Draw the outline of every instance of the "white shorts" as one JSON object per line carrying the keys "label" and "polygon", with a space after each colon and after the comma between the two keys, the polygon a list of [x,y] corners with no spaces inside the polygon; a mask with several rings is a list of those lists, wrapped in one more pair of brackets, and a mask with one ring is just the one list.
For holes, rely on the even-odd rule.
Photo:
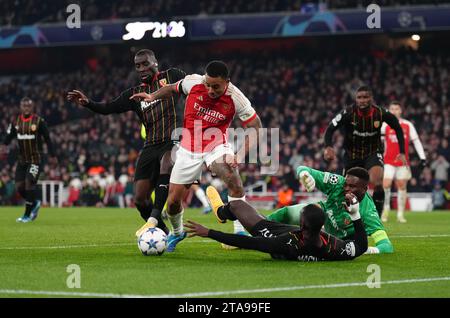
{"label": "white shorts", "polygon": [[411,178],[411,174],[410,167],[408,166],[395,166],[387,164],[385,164],[384,167],[384,179],[388,179],[393,180],[393,179],[400,180],[410,180]]}
{"label": "white shorts", "polygon": [[216,160],[227,154],[234,155],[233,149],[230,144],[223,144],[214,148],[211,152],[201,153],[193,153],[180,146],[176,153],[176,159],[171,174],[170,183],[179,184],[191,184],[197,180],[200,180],[202,172],[203,162],[208,167]]}

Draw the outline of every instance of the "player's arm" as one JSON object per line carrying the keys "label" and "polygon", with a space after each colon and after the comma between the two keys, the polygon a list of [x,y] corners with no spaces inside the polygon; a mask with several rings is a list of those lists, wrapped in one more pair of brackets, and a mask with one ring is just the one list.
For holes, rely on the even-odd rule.
{"label": "player's arm", "polygon": [[241,248],[255,250],[266,253],[286,254],[287,244],[280,244],[280,238],[272,237],[274,238],[256,237],[225,233],[207,228],[193,221],[188,221],[185,225],[189,234],[190,232],[190,237],[195,236],[208,237],[222,243]]}
{"label": "player's arm", "polygon": [[49,153],[51,157],[55,157],[55,153],[53,144],[51,140],[47,124],[46,123],[43,119],[41,119],[39,125],[39,132],[42,136],[47,145],[48,153]]}
{"label": "player's arm", "polygon": [[342,177],[328,172],[324,172],[317,170],[304,166],[299,166],[296,171],[299,179],[302,184],[308,192],[312,192],[317,186],[317,189],[328,195],[336,186],[339,182]]}
{"label": "player's arm", "polygon": [[410,133],[410,138],[414,145],[416,151],[421,161],[422,166],[423,168],[426,164],[426,157],[424,149],[417,132],[413,124],[411,123],[409,123]]}
{"label": "player's arm", "polygon": [[383,225],[382,224],[377,211],[372,202],[365,197],[360,203],[360,210],[363,215],[363,222],[366,234],[372,238],[375,244],[375,247],[369,246],[366,253],[369,254],[392,253],[394,252],[394,247],[387,234]]}
{"label": "player's arm", "polygon": [[134,109],[134,103],[128,98],[132,95],[131,93],[131,89],[128,89],[120,95],[111,101],[103,102],[96,102],[88,98],[82,91],[76,90],[70,91],[67,95],[67,99],[76,103],[81,106],[89,109],[96,113],[107,115],[117,113],[121,113],[129,111]]}
{"label": "player's arm", "polygon": [[383,121],[391,127],[396,133],[397,138],[399,146],[400,153],[398,159],[402,161],[404,165],[406,165],[405,150],[405,143],[404,139],[403,130],[396,116],[386,110],[383,110]]}
{"label": "player's arm", "polygon": [[342,127],[344,123],[348,116],[346,115],[348,114],[347,110],[344,110],[341,112],[333,118],[326,130],[324,137],[325,148],[324,155],[324,159],[328,161],[331,161],[335,159],[335,153],[333,147],[333,143],[332,138],[335,131]]}
{"label": "player's arm", "polygon": [[8,145],[9,145],[14,138],[16,138],[17,134],[17,132],[14,125],[10,123],[6,131],[6,135],[3,141],[3,144]]}

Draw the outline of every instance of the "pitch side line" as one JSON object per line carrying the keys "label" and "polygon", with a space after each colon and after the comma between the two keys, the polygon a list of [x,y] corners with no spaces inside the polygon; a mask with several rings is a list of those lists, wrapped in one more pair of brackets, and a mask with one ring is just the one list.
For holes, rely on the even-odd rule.
{"label": "pitch side line", "polygon": [[[173,294],[149,295],[118,294],[108,293],[71,292],[59,291],[44,291],[22,290],[0,289],[0,294],[16,294],[37,295],[60,296],[98,297],[111,298],[178,298],[199,297],[220,296],[229,295],[248,294],[274,292],[314,289],[327,289],[351,287],[362,287],[367,286],[367,282],[356,282],[354,283],[342,283],[338,284],[316,285],[295,286],[289,287],[270,288],[260,289],[237,290],[210,292],[199,292],[195,293]],[[401,284],[416,283],[440,281],[450,281],[450,277],[435,277],[433,278],[410,279],[402,280],[381,281],[380,284],[386,285]]]}
{"label": "pitch side line", "polygon": [[[13,250],[36,249],[59,249],[78,248],[101,247],[106,247],[129,246],[137,244],[135,243],[112,243],[110,244],[97,244],[75,245],[51,246],[41,246],[33,247],[35,246],[23,247],[24,246],[18,247],[0,247],[0,250]],[[396,235],[388,236],[391,238],[431,238],[446,237],[450,237],[450,234],[433,234],[429,235]],[[195,240],[193,241],[189,240],[183,242],[183,244],[190,243],[218,243],[213,240]]]}

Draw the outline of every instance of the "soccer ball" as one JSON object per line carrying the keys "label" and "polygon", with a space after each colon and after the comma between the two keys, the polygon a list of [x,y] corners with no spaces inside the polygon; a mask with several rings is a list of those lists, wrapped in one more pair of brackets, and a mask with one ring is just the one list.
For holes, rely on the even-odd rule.
{"label": "soccer ball", "polygon": [[140,235],[137,241],[138,248],[144,256],[155,255],[162,255],[166,249],[167,245],[167,236],[164,231],[159,228],[155,227],[156,228],[151,228],[147,229],[144,233]]}

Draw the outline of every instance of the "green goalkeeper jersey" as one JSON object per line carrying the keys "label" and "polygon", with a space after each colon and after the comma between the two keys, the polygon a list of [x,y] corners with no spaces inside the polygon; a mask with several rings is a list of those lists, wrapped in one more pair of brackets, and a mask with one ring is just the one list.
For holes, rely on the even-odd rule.
{"label": "green goalkeeper jersey", "polygon": [[[345,238],[354,234],[354,228],[349,214],[346,210],[343,205],[345,201],[344,190],[345,178],[339,175],[320,171],[303,166],[297,167],[297,176],[303,171],[308,171],[315,181],[317,189],[324,193],[327,197],[326,201],[320,201],[318,202],[327,215],[325,223],[325,231],[340,238]],[[378,231],[385,231],[380,219],[373,201],[367,192],[364,198],[359,204],[360,213],[367,235],[370,236]]]}

